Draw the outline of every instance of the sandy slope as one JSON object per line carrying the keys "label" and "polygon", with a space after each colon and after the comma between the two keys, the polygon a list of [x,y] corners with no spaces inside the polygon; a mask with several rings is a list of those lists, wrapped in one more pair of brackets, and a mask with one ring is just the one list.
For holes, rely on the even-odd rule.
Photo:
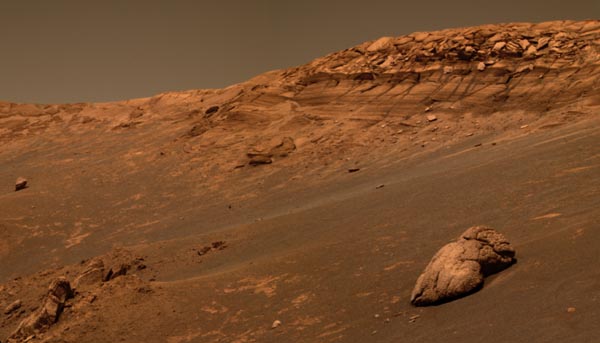
{"label": "sandy slope", "polygon": [[[16,299],[23,300],[22,311],[0,316],[0,340],[9,335],[36,305],[53,276],[65,275],[72,280],[86,267],[79,261],[99,256],[107,263],[129,262],[129,274],[79,292],[51,331],[32,340],[54,342],[274,342],[519,341],[591,341],[599,334],[598,281],[600,197],[599,48],[600,22],[590,21],[485,26],[382,39],[327,56],[301,67],[268,73],[227,89],[188,91],[116,103],[51,105],[0,104],[0,310]],[[415,280],[436,250],[471,225],[491,225],[505,234],[517,249],[518,264],[486,281],[482,292],[438,307],[414,308],[407,302]],[[13,182],[18,175],[28,177],[30,188],[14,193]],[[254,155],[271,160],[271,164],[249,166]],[[290,136],[296,148],[278,144]],[[283,325],[271,329],[276,319]]]}

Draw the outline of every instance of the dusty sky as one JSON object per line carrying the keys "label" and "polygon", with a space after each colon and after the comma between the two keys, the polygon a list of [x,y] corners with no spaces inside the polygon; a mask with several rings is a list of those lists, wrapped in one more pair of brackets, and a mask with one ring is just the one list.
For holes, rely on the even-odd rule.
{"label": "dusty sky", "polygon": [[0,0],[0,100],[39,103],[104,101],[149,96],[163,91],[201,88],[218,88],[242,81],[265,71],[299,65],[320,56],[386,35],[401,35],[413,32],[500,22],[600,19],[600,0],[506,0],[484,1],[456,0],[370,1],[338,0],[222,0],[170,1],[140,0],[68,1]]}

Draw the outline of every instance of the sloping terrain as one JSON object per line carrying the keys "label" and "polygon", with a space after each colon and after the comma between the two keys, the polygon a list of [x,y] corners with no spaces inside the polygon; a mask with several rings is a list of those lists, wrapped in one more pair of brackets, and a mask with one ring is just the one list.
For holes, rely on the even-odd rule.
{"label": "sloping terrain", "polygon": [[[24,318],[37,310],[50,282],[60,275],[73,282],[100,259],[106,270],[123,268],[124,275],[77,287],[58,322],[46,332],[29,338],[31,342],[364,342],[511,341],[593,341],[600,333],[600,271],[593,266],[600,260],[600,21],[564,22],[494,25],[384,38],[332,54],[296,68],[270,72],[226,89],[166,93],[149,98],[110,103],[49,105],[0,103],[0,340],[4,342]],[[488,225],[503,233],[517,250],[517,264],[488,279],[480,292],[440,306],[419,308],[409,305],[410,293],[420,272],[439,248],[472,225]],[[14,181],[20,176],[27,178],[29,188],[14,192]],[[19,299],[20,308],[3,311]]]}

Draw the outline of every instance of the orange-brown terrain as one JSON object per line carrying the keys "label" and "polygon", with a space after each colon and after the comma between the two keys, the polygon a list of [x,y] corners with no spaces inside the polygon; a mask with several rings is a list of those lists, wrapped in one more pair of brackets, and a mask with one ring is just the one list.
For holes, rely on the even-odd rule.
{"label": "orange-brown terrain", "polygon": [[[299,67],[265,73],[246,82],[222,89],[175,92],[121,102],[41,105],[0,102],[0,342],[458,342],[593,342],[600,336],[600,90],[600,21],[562,21],[536,24],[501,24],[383,38],[329,55]],[[519,262],[487,279],[479,293],[437,306],[415,307],[409,302],[414,284],[435,252],[474,224],[493,227],[509,239]],[[36,333],[16,328],[63,296],[66,300],[61,315]],[[49,285],[59,277],[64,277],[75,290],[70,298],[54,282],[52,296],[46,297]],[[27,188],[15,192],[15,179],[27,178]]]}

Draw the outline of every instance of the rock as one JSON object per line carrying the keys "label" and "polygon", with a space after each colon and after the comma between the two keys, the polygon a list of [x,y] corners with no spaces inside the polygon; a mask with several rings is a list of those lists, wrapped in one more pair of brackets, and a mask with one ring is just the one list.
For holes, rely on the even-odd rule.
{"label": "rock", "polygon": [[372,52],[383,50],[390,46],[393,39],[392,37],[382,37],[377,40],[373,43],[367,47],[367,51]]}
{"label": "rock", "polygon": [[275,320],[272,325],[271,328],[274,329],[280,326],[283,323],[279,320]]}
{"label": "rock", "polygon": [[498,52],[502,50],[506,45],[506,42],[500,41],[502,42],[496,42],[493,47],[492,50],[496,52]]}
{"label": "rock", "polygon": [[118,266],[119,267],[111,268],[106,273],[102,279],[105,282],[112,280],[120,276],[126,275],[131,266],[123,263]]}
{"label": "rock", "polygon": [[500,271],[515,263],[515,252],[503,235],[488,227],[482,226],[474,226],[465,231],[457,241],[447,244],[437,252],[418,279],[411,295],[411,303],[416,306],[422,306],[438,304],[464,296],[478,290],[483,285],[484,277]]}
{"label": "rock", "polygon": [[538,40],[536,48],[538,50],[540,50],[546,47],[548,44],[550,40],[550,38],[548,37],[543,37]]}
{"label": "rock", "polygon": [[64,308],[66,301],[73,296],[73,293],[69,281],[63,278],[58,278],[51,283],[49,287],[48,292],[41,307],[20,323],[16,331],[11,335],[11,339],[21,340],[27,337],[44,332],[50,328],[53,324],[57,322]]}
{"label": "rock", "polygon": [[210,126],[205,123],[199,123],[195,125],[194,125],[187,134],[190,137],[196,137],[201,135],[208,131],[210,128]]}
{"label": "rock", "polygon": [[208,117],[214,114],[219,111],[219,106],[211,106],[205,111],[205,115]]}
{"label": "rock", "polygon": [[524,53],[524,57],[529,58],[533,58],[536,56],[537,52],[536,46],[530,45]]}
{"label": "rock", "polygon": [[75,289],[79,289],[88,286],[100,284],[104,278],[104,263],[99,259],[95,259],[90,262],[87,267],[74,281],[73,286]]}
{"label": "rock", "polygon": [[4,311],[4,314],[8,315],[22,307],[22,302],[19,298],[12,303],[7,306]]}
{"label": "rock", "polygon": [[425,40],[425,39],[429,37],[430,33],[426,32],[417,32],[415,33],[414,33],[410,36],[413,36],[415,42],[421,42]]}
{"label": "rock", "polygon": [[249,153],[248,156],[250,159],[249,164],[253,166],[255,166],[263,164],[271,164],[272,160],[270,156],[266,154],[253,154]]}
{"label": "rock", "polygon": [[484,71],[486,67],[486,64],[483,62],[479,62],[477,66],[477,69],[480,71]]}
{"label": "rock", "polygon": [[16,179],[15,186],[15,191],[19,191],[23,189],[27,188],[27,184],[28,182],[25,178],[21,177],[19,177]]}
{"label": "rock", "polygon": [[349,168],[348,171],[350,173],[352,173],[360,171],[360,168]]}
{"label": "rock", "polygon": [[428,115],[427,116],[427,120],[430,122],[436,121],[438,119],[437,116],[436,116],[432,114]]}
{"label": "rock", "polygon": [[281,157],[285,157],[287,156],[296,149],[296,146],[293,139],[290,137],[284,137],[281,142],[281,143],[272,148],[269,152],[269,155],[274,156]]}
{"label": "rock", "polygon": [[522,50],[526,50],[530,45],[530,42],[526,39],[520,39],[522,40],[518,40],[518,44],[519,44]]}
{"label": "rock", "polygon": [[519,43],[512,41],[510,41],[506,43],[506,49],[509,53],[513,54],[517,54],[521,52],[522,50],[521,45],[519,45]]}

